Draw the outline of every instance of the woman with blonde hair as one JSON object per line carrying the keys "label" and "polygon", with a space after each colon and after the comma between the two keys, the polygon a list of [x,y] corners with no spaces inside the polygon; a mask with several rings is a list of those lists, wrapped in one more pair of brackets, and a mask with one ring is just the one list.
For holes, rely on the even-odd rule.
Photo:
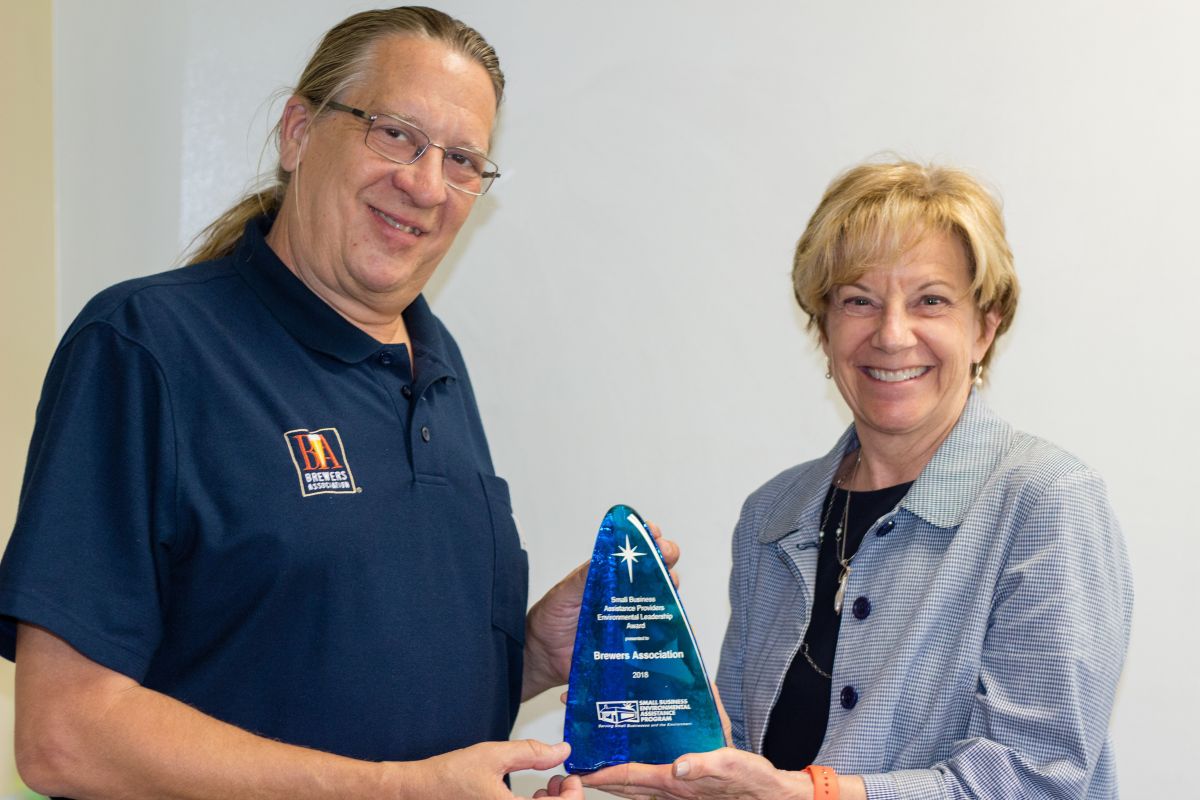
{"label": "woman with blonde hair", "polygon": [[794,291],[827,358],[827,369],[854,420],[827,455],[784,471],[747,499],[734,534],[731,611],[717,678],[736,748],[682,756],[672,766],[624,765],[591,774],[584,782],[627,797],[688,798],[1114,798],[1118,791],[1107,725],[1129,635],[1132,591],[1125,546],[1102,480],[1079,460],[1043,439],[1015,430],[989,409],[978,389],[1017,307],[1018,286],[999,208],[987,191],[961,170],[902,161],[859,165],[833,180],[795,249]]}

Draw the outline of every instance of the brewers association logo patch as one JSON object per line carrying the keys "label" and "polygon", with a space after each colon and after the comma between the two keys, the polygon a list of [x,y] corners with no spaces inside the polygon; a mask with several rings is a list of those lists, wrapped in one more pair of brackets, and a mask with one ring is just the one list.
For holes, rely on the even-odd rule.
{"label": "brewers association logo patch", "polygon": [[330,427],[313,430],[303,429],[292,430],[284,434],[299,478],[302,496],[306,497],[319,494],[338,493],[354,494],[360,491],[356,485],[347,459],[344,445],[337,429]]}

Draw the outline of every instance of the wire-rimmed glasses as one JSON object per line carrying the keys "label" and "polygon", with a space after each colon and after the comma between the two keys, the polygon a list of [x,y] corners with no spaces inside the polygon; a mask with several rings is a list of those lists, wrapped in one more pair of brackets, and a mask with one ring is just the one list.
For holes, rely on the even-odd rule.
{"label": "wire-rimmed glasses", "polygon": [[393,162],[407,165],[415,162],[432,147],[443,151],[443,172],[445,183],[454,189],[480,197],[487,192],[496,177],[500,175],[498,165],[479,152],[461,147],[446,147],[432,142],[427,134],[407,121],[389,114],[374,114],[330,100],[326,107],[354,115],[369,123],[364,143],[369,149]]}

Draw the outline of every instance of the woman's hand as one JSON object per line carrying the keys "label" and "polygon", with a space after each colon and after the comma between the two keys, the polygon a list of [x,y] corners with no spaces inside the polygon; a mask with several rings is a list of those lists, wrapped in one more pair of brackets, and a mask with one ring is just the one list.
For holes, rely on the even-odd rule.
{"label": "woman's hand", "polygon": [[606,768],[584,776],[583,785],[635,800],[811,800],[812,784],[807,774],[777,770],[768,760],[755,754],[726,747],[706,753],[683,755],[670,765],[625,764]]}

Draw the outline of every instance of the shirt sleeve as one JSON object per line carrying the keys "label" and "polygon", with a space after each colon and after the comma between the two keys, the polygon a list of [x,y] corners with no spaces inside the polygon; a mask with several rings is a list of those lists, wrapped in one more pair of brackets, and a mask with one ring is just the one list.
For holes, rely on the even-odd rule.
{"label": "shirt sleeve", "polygon": [[1007,561],[996,587],[982,655],[979,681],[966,736],[955,744],[947,759],[926,769],[864,776],[869,799],[899,798],[1081,798],[1089,796],[1090,779],[1104,751],[1109,719],[1128,641],[1132,609],[1132,585],[1125,544],[1102,481],[1095,474],[1081,470],[1058,478],[1038,498],[1016,532]]}
{"label": "shirt sleeve", "polygon": [[0,654],[14,659],[16,622],[38,625],[60,637],[93,661],[140,681],[145,674],[162,633],[162,593],[168,577],[175,504],[175,444],[167,385],[152,353],[105,322],[92,322],[69,334],[53,359],[42,392],[23,483],[15,528],[0,568]]}

